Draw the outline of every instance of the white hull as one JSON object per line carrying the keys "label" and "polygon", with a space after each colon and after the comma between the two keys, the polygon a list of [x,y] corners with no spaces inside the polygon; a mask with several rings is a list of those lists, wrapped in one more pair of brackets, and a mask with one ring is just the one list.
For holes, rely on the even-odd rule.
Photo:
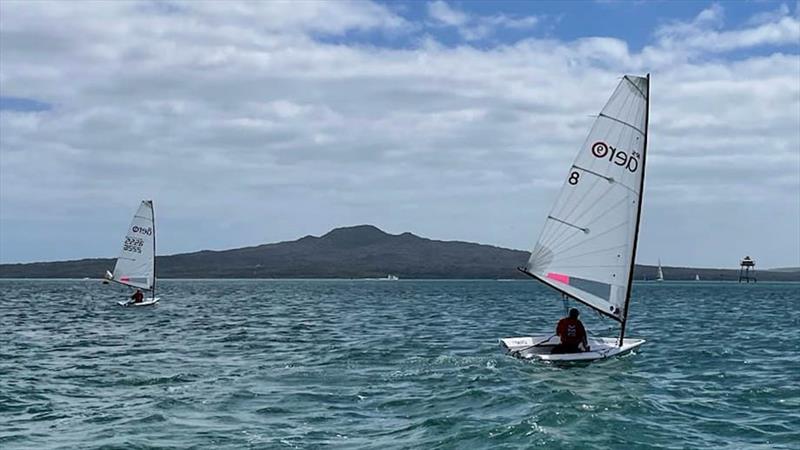
{"label": "white hull", "polygon": [[160,296],[155,298],[147,298],[142,302],[138,303],[134,303],[130,301],[124,302],[118,302],[118,305],[126,307],[132,307],[151,306],[156,305],[160,299]]}
{"label": "white hull", "polygon": [[565,362],[592,361],[614,357],[630,352],[646,342],[644,339],[627,338],[621,348],[617,344],[617,338],[589,338],[588,341],[591,351],[587,352],[562,354],[551,354],[552,349],[561,341],[558,336],[535,336],[533,337],[516,337],[500,339],[501,347],[509,354],[515,357],[528,360],[533,359],[552,362]]}

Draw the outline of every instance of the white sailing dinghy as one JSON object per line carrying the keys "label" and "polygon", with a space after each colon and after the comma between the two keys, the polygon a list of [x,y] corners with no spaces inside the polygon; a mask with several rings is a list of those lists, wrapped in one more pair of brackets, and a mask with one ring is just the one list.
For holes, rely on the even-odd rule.
{"label": "white sailing dinghy", "polygon": [[696,281],[701,281],[701,280],[698,273],[697,275],[696,273],[695,280]]}
{"label": "white sailing dinghy", "polygon": [[579,353],[550,354],[560,340],[558,336],[532,336],[501,339],[501,346],[510,354],[520,358],[559,362],[599,360],[630,352],[644,343],[643,339],[625,338],[642,202],[649,115],[649,74],[645,77],[625,75],[595,121],[587,138],[570,168],[555,204],[547,217],[540,236],[526,267],[518,269],[567,297],[575,300],[620,323],[619,337],[588,338],[591,351]]}
{"label": "white sailing dinghy", "polygon": [[663,270],[661,265],[660,258],[658,262],[657,276],[656,281],[658,282],[662,282],[664,281],[664,277]]}
{"label": "white sailing dinghy", "polygon": [[118,302],[119,306],[149,306],[154,305],[160,300],[155,295],[156,280],[155,275],[155,228],[153,202],[149,200],[143,200],[134,216],[126,234],[123,244],[121,253],[116,262],[113,272],[106,271],[105,279],[145,291],[150,291],[150,298],[145,298],[141,303],[133,303],[132,301]]}

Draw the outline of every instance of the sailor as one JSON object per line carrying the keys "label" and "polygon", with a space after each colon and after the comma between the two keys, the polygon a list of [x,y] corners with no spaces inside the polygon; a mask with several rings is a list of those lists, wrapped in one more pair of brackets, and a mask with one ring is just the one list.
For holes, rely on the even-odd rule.
{"label": "sailor", "polygon": [[133,303],[141,303],[143,300],[144,296],[141,290],[137,288],[133,295],[132,294],[130,298],[133,300]]}
{"label": "sailor", "polygon": [[[580,313],[577,308],[570,308],[568,317],[562,318],[558,323],[556,329],[556,333],[560,338],[560,344],[556,345],[551,353],[555,354],[564,353],[577,353],[583,351],[591,351],[588,343],[586,331],[582,323],[578,318]],[[580,349],[582,344],[583,350]]]}

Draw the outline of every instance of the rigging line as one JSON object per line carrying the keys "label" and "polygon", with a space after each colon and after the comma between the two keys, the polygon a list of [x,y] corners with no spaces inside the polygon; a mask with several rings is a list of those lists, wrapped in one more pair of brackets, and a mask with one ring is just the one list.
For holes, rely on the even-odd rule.
{"label": "rigging line", "polygon": [[[552,249],[574,237],[574,233],[570,234],[566,229],[561,231],[561,233],[555,234],[548,239],[548,247]],[[576,222],[581,221],[590,212],[600,204],[595,200],[594,203],[583,210],[578,216],[571,220]],[[564,217],[568,218],[577,210],[583,206],[582,203],[590,198],[587,194]],[[610,184],[598,197],[602,198],[610,192],[614,185]],[[586,221],[586,223],[593,223],[598,218],[603,216],[602,212],[599,216],[594,217],[592,221]],[[599,178],[594,181],[599,182]]]}
{"label": "rigging line", "polygon": [[598,116],[601,117],[611,120],[631,128],[637,131],[638,132],[642,135],[644,135],[644,132],[640,129],[634,125],[614,117],[605,114],[601,112]]}
{"label": "rigging line", "polygon": [[[582,207],[583,202],[587,200],[589,196],[585,195],[578,200],[578,202],[567,213],[566,210],[569,203],[565,202],[559,210],[558,214],[550,213],[553,215],[565,217],[569,217],[576,210],[580,207]],[[548,247],[552,247],[555,242],[560,240],[566,233],[567,235],[570,230],[566,229],[556,230],[552,236],[550,236],[546,239]],[[587,192],[591,192],[600,181],[601,179],[595,178],[591,185],[587,187]],[[570,191],[570,198],[579,189],[575,188]],[[583,216],[581,215],[573,220],[577,222]],[[560,214],[565,212],[567,214]],[[608,192],[607,190],[604,194]]]}
{"label": "rigging line", "polygon": [[617,139],[617,143],[623,142],[623,136],[627,135],[627,132],[634,131],[638,132],[642,135],[641,130],[631,123],[627,121],[631,116],[631,112],[633,118],[639,117],[638,110],[638,105],[642,103],[633,92],[627,91],[622,98],[620,107],[612,111],[600,111],[602,116],[623,125],[623,127],[614,127]]}
{"label": "rigging line", "polygon": [[[626,203],[628,199],[624,197],[617,202],[590,219],[585,221],[587,223],[594,223],[601,218],[613,212],[618,208]],[[568,243],[570,238],[574,237],[574,232],[573,234],[562,239],[557,242],[553,242],[549,249],[555,252],[556,250],[563,251],[562,249],[559,249],[560,246]],[[579,242],[584,243],[592,239],[596,238],[596,236],[588,239],[584,239]],[[602,232],[600,235],[606,234],[606,232]],[[630,221],[626,220],[626,221],[622,223],[627,223]]]}
{"label": "rigging line", "polygon": [[626,75],[623,78],[628,81],[635,90],[646,100],[647,100],[647,95],[643,92],[642,91],[637,84]]}
{"label": "rigging line", "polygon": [[615,109],[615,111],[607,111],[613,114],[607,114],[605,107],[599,114],[599,116],[609,119],[637,131],[642,135],[644,135],[643,131],[635,125],[626,121],[617,116],[621,116],[627,119],[631,112],[634,112],[633,117],[640,117],[638,105],[642,103],[633,93],[628,93],[621,95],[621,103],[620,107]]}
{"label": "rigging line", "polygon": [[[578,196],[575,204],[580,205],[584,200],[586,196],[580,197],[578,192],[583,190],[575,185],[570,191],[562,203],[560,198],[556,200],[559,205],[554,205],[554,207],[550,214],[551,216],[560,217],[568,217],[572,212],[569,207],[575,197]],[[594,188],[594,183],[587,187],[589,192]],[[600,182],[596,178],[593,183]],[[565,181],[565,186],[569,182]]]}
{"label": "rigging line", "polygon": [[594,175],[604,179],[613,184],[616,180],[612,177],[608,177],[599,173],[574,164],[573,163],[572,167],[583,171]]}
{"label": "rigging line", "polygon": [[[569,205],[578,190],[574,185],[572,190],[571,188],[565,197],[561,202],[561,195],[565,192],[564,190],[569,184],[569,176],[572,170],[570,169],[565,180],[563,182],[560,194],[556,199],[556,203],[551,210],[550,214],[556,216],[562,216],[562,214],[567,205]],[[589,187],[590,191],[594,186],[594,184]],[[578,158],[576,157],[575,162]]]}
{"label": "rigging line", "polygon": [[566,225],[577,229],[583,231],[583,232],[588,234],[589,230],[588,228],[582,228],[578,226],[562,220],[552,216],[548,215],[548,218]]}
{"label": "rigging line", "polygon": [[634,189],[628,186],[624,183],[620,181],[615,179],[616,178],[606,176],[599,173],[583,167],[573,164],[572,168],[578,169],[604,179],[613,184],[615,183],[627,189],[635,194],[638,194]]}
{"label": "rigging line", "polygon": [[[601,233],[596,234],[592,237],[581,241],[572,245],[572,246],[561,249],[557,250],[562,253],[571,250],[576,247],[583,245],[605,235],[614,231],[622,226],[627,225],[628,223],[627,221],[618,224],[607,230]],[[621,245],[626,247],[626,244]]]}
{"label": "rigging line", "polygon": [[[589,255],[600,253],[620,248],[628,247],[626,244],[621,244],[615,246],[601,249],[583,253],[570,256],[561,257],[561,256],[553,258],[553,261],[562,261],[576,258]],[[566,252],[563,250],[558,253],[562,254]]]}
{"label": "rigging line", "polygon": [[[541,244],[541,245],[546,247],[545,242],[548,238],[548,234],[550,233],[552,228],[551,225],[553,223],[546,219],[544,224],[541,230],[539,237],[537,241],[537,245]],[[551,209],[549,215],[559,215],[559,213],[563,207],[564,202],[559,201],[563,195],[564,197],[564,191],[567,181],[565,180],[557,197],[555,203]],[[573,188],[566,196],[565,202],[570,200],[575,191]]]}
{"label": "rigging line", "polygon": [[[569,204],[577,189],[572,189],[564,202],[558,202],[563,205],[557,212],[555,207],[550,215],[568,218],[576,210],[582,207],[582,203],[588,199],[588,196],[584,196],[573,208],[569,213],[563,214],[565,209]],[[547,238],[541,239],[545,236],[548,228],[544,227],[539,240],[544,244],[553,244],[558,241],[561,242],[565,236],[568,240],[575,233],[569,234],[567,228],[561,232],[556,231],[554,235]],[[640,102],[636,101],[635,95],[629,91],[624,97],[623,106],[623,110],[631,109],[631,102],[635,105],[637,113],[641,110]],[[605,132],[602,137],[607,139],[616,131],[617,138],[621,141],[625,128],[619,128],[617,129],[610,129]],[[587,137],[587,141],[591,138],[598,126],[597,120]],[[618,183],[626,189],[633,193],[638,195],[638,193],[628,186],[623,183]],[[592,191],[599,180],[595,180],[588,188],[588,192]],[[615,97],[613,94],[603,109],[607,107]],[[589,208],[584,211],[585,214],[590,212],[593,208]],[[583,214],[572,221],[577,222],[583,215]],[[603,195],[607,194],[610,189],[603,193]],[[554,247],[554,245],[546,245],[549,247]],[[578,167],[582,170],[586,169]]]}
{"label": "rigging line", "polygon": [[[593,215],[590,219],[586,220],[589,223],[594,223],[601,218],[608,215],[614,211],[621,205],[625,204],[629,199],[629,195],[624,195],[619,198],[616,202],[600,210],[597,214]],[[601,198],[604,198],[610,195],[610,192],[613,187],[613,185],[603,192]],[[591,209],[587,209],[581,216],[581,218],[586,215],[593,211],[598,203],[595,203]]]}
{"label": "rigging line", "polygon": [[[610,228],[598,233],[596,233],[592,236],[588,238],[576,241],[571,241],[570,239],[566,239],[559,242],[553,247],[549,249],[553,254],[567,252],[579,246],[584,246],[617,230],[622,227],[629,225],[629,221],[624,221],[614,225]],[[570,238],[575,235],[573,234]]]}
{"label": "rigging line", "polygon": [[[561,200],[560,195],[557,199],[557,204],[554,205],[550,213],[555,216],[563,216],[562,212],[569,204],[578,189],[571,189],[564,200],[565,201],[558,201]],[[588,147],[588,141],[595,131],[598,125],[597,119],[595,121],[581,148],[582,149]],[[561,192],[563,192],[568,183],[569,173],[571,169],[568,173],[568,177],[564,181],[562,185]],[[575,164],[580,159],[581,153],[580,151],[572,163]],[[588,189],[590,191],[594,188],[598,180],[595,180],[594,183],[589,186]],[[607,137],[607,133],[603,137]]]}
{"label": "rigging line", "polygon": [[582,228],[577,230],[572,228],[566,228],[562,227],[557,229],[547,240],[546,247],[552,252],[555,247],[565,240],[572,239],[579,231],[582,232]]}
{"label": "rigging line", "polygon": [[546,222],[553,225],[547,229],[547,235],[543,232],[540,238],[540,242],[542,246],[552,250],[552,244],[560,240],[563,235],[572,236],[578,232],[582,232],[583,228],[563,227],[559,226],[557,221],[548,221]]}

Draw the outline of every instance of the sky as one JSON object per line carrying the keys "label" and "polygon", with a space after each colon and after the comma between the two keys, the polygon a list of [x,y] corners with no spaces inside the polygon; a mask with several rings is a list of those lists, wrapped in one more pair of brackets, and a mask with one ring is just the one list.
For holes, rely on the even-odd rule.
{"label": "sky", "polygon": [[651,74],[651,108],[647,175],[637,263],[731,268],[748,254],[762,267],[800,266],[800,3],[759,1],[715,2],[620,1],[570,2],[332,2],[152,2],[0,2],[0,263],[117,256],[125,230],[141,198],[155,200],[159,254],[241,247],[322,234],[340,225],[373,224],[390,233],[410,232],[435,239],[470,241],[531,250],[565,176],[596,115],[624,74]]}

